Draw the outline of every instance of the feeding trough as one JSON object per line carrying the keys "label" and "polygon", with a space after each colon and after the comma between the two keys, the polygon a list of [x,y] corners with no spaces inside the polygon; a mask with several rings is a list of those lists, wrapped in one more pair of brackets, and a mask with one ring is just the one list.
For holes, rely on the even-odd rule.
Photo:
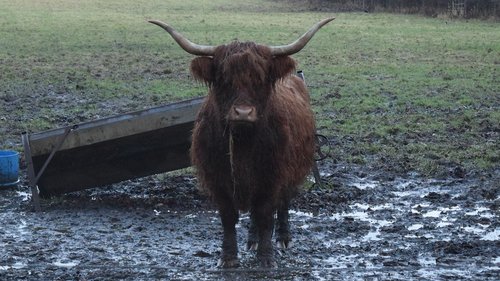
{"label": "feeding trough", "polygon": [[68,127],[31,134],[23,134],[23,141],[30,185],[32,187],[33,199],[37,200],[38,196],[47,197],[109,184],[126,180],[183,168],[190,166],[189,153],[191,132],[197,112],[204,98],[198,98],[153,108],[97,120]]}

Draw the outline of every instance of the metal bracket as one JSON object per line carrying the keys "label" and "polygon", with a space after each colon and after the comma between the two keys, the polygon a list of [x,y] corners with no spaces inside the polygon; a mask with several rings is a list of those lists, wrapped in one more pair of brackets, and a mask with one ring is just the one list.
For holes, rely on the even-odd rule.
{"label": "metal bracket", "polygon": [[[321,161],[325,159],[330,156],[331,156],[331,147],[329,141],[329,140],[326,136],[319,134],[315,134],[316,140],[316,151],[315,160],[317,161]],[[327,147],[326,148],[326,149],[323,148]]]}
{"label": "metal bracket", "polygon": [[35,174],[30,145],[29,144],[29,136],[26,132],[22,134],[22,139],[25,153],[25,157],[27,164],[29,185],[31,189],[32,197],[32,201],[37,212],[41,211],[40,201],[39,196],[39,192],[37,184],[42,175],[54,156],[57,151],[59,151],[70,132],[77,129],[79,125],[74,125],[74,126],[66,128],[60,140],[54,147],[48,157],[45,161],[43,165],[36,175]]}

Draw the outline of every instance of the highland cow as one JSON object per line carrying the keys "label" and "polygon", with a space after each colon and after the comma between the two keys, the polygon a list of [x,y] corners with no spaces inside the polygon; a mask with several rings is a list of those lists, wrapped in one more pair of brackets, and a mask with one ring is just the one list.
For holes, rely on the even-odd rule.
{"label": "highland cow", "polygon": [[210,90],[196,118],[192,139],[191,154],[192,163],[196,168],[201,189],[212,197],[218,208],[223,228],[222,252],[218,265],[222,267],[238,267],[236,232],[235,225],[238,221],[240,211],[251,212],[247,248],[257,251],[257,259],[263,267],[276,267],[272,239],[276,212],[277,216],[275,235],[278,245],[287,249],[291,240],[288,218],[289,201],[297,194],[299,187],[311,169],[315,145],[315,124],[310,105],[308,92],[303,81],[294,74],[296,62],[289,56],[300,51],[320,28],[334,18],[330,18],[319,22],[292,44],[281,46],[265,46],[250,42],[233,42],[227,45],[215,46],[198,45],[190,41],[167,24],[159,21],[150,21],[166,30],[185,51],[196,56],[191,63],[191,74],[198,80],[204,81]]}

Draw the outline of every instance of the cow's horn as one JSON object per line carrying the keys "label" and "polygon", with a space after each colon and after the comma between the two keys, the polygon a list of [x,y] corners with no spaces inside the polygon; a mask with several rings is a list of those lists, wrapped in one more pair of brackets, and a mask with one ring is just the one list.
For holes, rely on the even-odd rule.
{"label": "cow's horn", "polygon": [[291,44],[279,46],[272,46],[270,47],[272,51],[272,55],[277,56],[282,56],[295,54],[305,47],[305,46],[318,30],[323,26],[329,22],[335,19],[333,16],[332,18],[328,18],[321,21],[317,23],[313,26],[305,33],[299,38]]}
{"label": "cow's horn", "polygon": [[161,27],[168,32],[179,45],[187,52],[194,55],[201,56],[213,56],[215,52],[216,47],[214,46],[199,45],[194,43],[190,41],[181,34],[174,29],[169,25],[160,21],[153,20],[148,21],[153,24],[157,25]]}

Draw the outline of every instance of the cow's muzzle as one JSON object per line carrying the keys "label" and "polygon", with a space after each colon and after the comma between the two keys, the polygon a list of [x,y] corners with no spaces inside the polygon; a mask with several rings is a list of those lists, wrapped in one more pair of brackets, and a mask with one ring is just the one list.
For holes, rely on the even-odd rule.
{"label": "cow's muzzle", "polygon": [[256,109],[254,106],[242,105],[233,105],[228,115],[228,119],[230,122],[239,123],[252,123],[256,122],[258,118]]}

